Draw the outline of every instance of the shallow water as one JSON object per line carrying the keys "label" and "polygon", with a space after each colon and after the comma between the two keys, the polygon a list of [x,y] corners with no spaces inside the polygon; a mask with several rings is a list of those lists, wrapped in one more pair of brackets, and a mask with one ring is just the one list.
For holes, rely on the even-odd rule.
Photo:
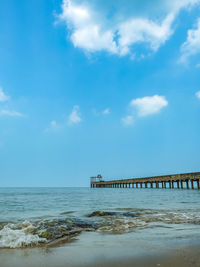
{"label": "shallow water", "polygon": [[[11,247],[36,246],[54,241],[61,238],[87,231],[102,233],[107,235],[112,245],[112,239],[110,234],[122,234],[131,233],[132,237],[145,241],[151,232],[154,236],[154,242],[159,242],[163,238],[168,241],[185,239],[189,241],[194,240],[198,240],[200,236],[200,209],[199,205],[200,195],[200,191],[196,190],[176,189],[120,189],[102,188],[98,189],[84,188],[0,188],[0,248]],[[101,216],[87,216],[95,211],[107,211],[112,212]]]}

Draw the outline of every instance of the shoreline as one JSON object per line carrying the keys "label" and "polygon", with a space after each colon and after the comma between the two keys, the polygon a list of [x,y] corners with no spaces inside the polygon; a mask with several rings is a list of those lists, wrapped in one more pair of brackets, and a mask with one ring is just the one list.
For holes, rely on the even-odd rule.
{"label": "shoreline", "polygon": [[122,267],[120,266],[127,267],[153,267],[157,266],[166,267],[199,267],[200,265],[200,255],[199,253],[200,249],[200,245],[196,246],[190,246],[186,248],[181,248],[173,250],[169,253],[170,252],[166,253],[158,254],[157,253],[146,256],[142,256],[136,257],[120,260],[105,261],[99,262],[95,264],[87,265],[89,267]]}
{"label": "shoreline", "polygon": [[0,252],[1,267],[31,267],[35,266],[42,267],[100,267],[134,267],[153,267],[157,266],[166,267],[200,267],[200,255],[199,253],[200,249],[200,245],[199,245],[182,248],[178,248],[169,252],[165,253],[151,252],[150,254],[118,259],[114,258],[107,260],[101,258],[93,259],[89,264],[81,261],[78,263],[69,262],[67,258],[63,259],[56,256],[53,261],[51,256],[48,260],[48,255],[47,255],[41,259],[41,255],[39,251],[34,251],[32,256],[30,254],[30,250],[28,254],[25,248],[22,254],[20,253],[15,253],[11,256],[8,252],[3,258]]}
{"label": "shoreline", "polygon": [[[36,267],[34,266],[42,267],[120,267],[153,267],[157,266],[166,267],[200,267],[200,241],[184,240],[180,243],[170,243],[166,242],[162,247],[155,243],[155,240],[149,240],[150,242],[146,247],[134,241],[134,237],[130,234],[118,235],[109,235],[94,233],[83,233],[78,239],[74,238],[72,242],[65,244],[61,244],[57,247],[45,247],[19,249],[0,249],[0,267]],[[112,239],[110,245],[108,240]],[[113,243],[114,239],[117,243]]]}

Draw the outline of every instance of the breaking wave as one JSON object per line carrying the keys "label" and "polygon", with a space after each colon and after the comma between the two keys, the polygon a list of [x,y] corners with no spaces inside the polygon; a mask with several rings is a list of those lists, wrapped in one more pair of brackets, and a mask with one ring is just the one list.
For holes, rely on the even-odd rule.
{"label": "breaking wave", "polygon": [[11,224],[9,224],[5,225],[0,232],[0,248],[11,248],[24,247],[38,245],[47,242],[45,238],[38,237],[40,236],[35,233],[35,234],[32,233],[35,228],[33,226],[30,222],[26,221],[19,225]]}
{"label": "breaking wave", "polygon": [[120,234],[146,228],[156,223],[157,226],[169,228],[169,224],[191,224],[200,225],[200,213],[198,212],[190,211],[186,213],[182,210],[173,211],[167,210],[136,209],[117,209],[117,211],[95,211],[82,218],[71,217],[54,219],[39,220],[30,222],[26,221],[19,223],[0,223],[0,248],[19,248],[39,246],[56,246],[61,242],[68,242],[84,231],[95,231],[113,234]]}

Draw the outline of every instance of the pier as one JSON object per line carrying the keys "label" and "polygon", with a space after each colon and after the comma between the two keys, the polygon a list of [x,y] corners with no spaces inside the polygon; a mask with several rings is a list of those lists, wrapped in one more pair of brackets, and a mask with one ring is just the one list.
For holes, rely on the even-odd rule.
{"label": "pier", "polygon": [[163,188],[175,189],[173,188],[182,189],[200,189],[200,172],[194,172],[190,173],[186,173],[169,175],[157,176],[138,178],[123,179],[113,180],[103,180],[103,178],[100,174],[95,177],[91,177],[90,180],[90,184],[91,188],[158,188]]}

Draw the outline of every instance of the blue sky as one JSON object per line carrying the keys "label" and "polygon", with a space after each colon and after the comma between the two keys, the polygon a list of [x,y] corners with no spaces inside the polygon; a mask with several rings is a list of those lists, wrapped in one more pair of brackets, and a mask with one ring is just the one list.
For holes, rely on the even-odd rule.
{"label": "blue sky", "polygon": [[8,0],[0,2],[0,167],[1,173],[0,186],[88,186],[90,176],[100,173],[107,178],[123,178],[195,171],[199,171],[200,131],[200,0],[148,1],[109,0],[109,1],[59,0]]}

